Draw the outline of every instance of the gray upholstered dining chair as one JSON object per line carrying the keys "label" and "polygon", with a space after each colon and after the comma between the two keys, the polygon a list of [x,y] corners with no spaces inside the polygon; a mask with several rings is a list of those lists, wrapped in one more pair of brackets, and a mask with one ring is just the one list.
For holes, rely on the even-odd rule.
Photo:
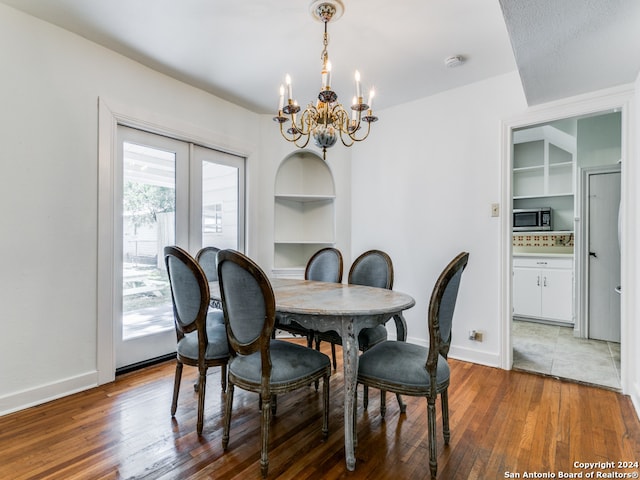
{"label": "gray upholstered dining chair", "polygon": [[[216,258],[219,248],[211,246],[207,246],[200,249],[196,254],[195,258],[205,274],[208,282],[218,282],[217,269],[217,262]],[[210,303],[211,307],[209,310],[208,315],[207,322],[211,324],[216,324],[224,325],[224,319],[220,302],[212,299]],[[195,391],[198,391],[198,384],[196,381],[193,386]]]}
{"label": "gray upholstered dining chair", "polygon": [[322,435],[326,438],[328,434],[330,361],[327,356],[315,350],[293,343],[270,338],[275,322],[275,300],[273,290],[267,277],[257,264],[241,253],[231,250],[221,250],[218,254],[218,272],[221,296],[231,356],[228,371],[228,388],[226,400],[222,443],[224,451],[228,447],[234,391],[235,386],[259,394],[261,403],[261,473],[266,478],[269,463],[268,456],[269,430],[272,413],[272,404],[276,396],[307,386],[312,382],[323,379],[323,416]]}
{"label": "gray upholstered dining chair", "polygon": [[212,246],[204,247],[198,251],[195,257],[205,274],[209,282],[218,281],[217,264],[217,254],[220,249]]}
{"label": "gray upholstered dining chair", "polygon": [[[452,321],[462,273],[468,264],[469,253],[461,252],[444,269],[436,282],[432,292],[428,310],[429,348],[404,342],[392,341],[385,341],[364,352],[359,358],[358,383],[403,395],[416,396],[427,397],[429,445],[429,460],[431,476],[435,478],[437,471],[437,455],[435,402],[439,393],[441,397],[444,444],[449,444],[450,437],[448,403],[448,389],[450,377],[450,370],[447,360],[451,339]],[[381,400],[381,417],[385,415],[384,396]]]}
{"label": "gray upholstered dining chair", "polygon": [[174,322],[177,339],[176,367],[171,414],[175,416],[181,380],[183,365],[196,366],[199,371],[198,381],[196,385],[198,393],[197,433],[201,435],[203,426],[207,368],[221,365],[221,379],[222,391],[226,390],[226,373],[229,354],[225,328],[210,312],[210,296],[207,278],[201,267],[189,253],[177,246],[168,246],[164,248],[165,263],[169,279],[174,313]]}
{"label": "gray upholstered dining chair", "polygon": [[[200,249],[196,254],[195,258],[204,272],[208,282],[218,282],[217,263],[217,254],[220,250],[218,247],[208,246]],[[212,306],[214,306],[214,314],[212,319],[222,324],[225,322],[223,317],[220,303],[212,301]]]}
{"label": "gray upholstered dining chair", "polygon": [[[343,274],[343,258],[341,253],[338,249],[331,247],[327,247],[319,250],[311,257],[307,263],[304,276],[305,280],[309,280],[334,283],[341,283]],[[276,328],[295,334],[303,336],[307,338],[307,346],[312,347],[315,336],[315,332],[304,327],[296,322],[285,324],[281,323],[276,314]],[[334,367],[335,365],[335,348],[332,343],[332,350],[334,357]]]}
{"label": "gray upholstered dining chair", "polygon": [[[370,250],[361,254],[353,263],[350,269],[348,279],[349,284],[369,286],[388,289],[393,289],[394,271],[392,261],[388,254],[379,250]],[[359,348],[362,352],[387,339],[387,331],[385,325],[379,325],[375,327],[363,329],[358,336]],[[334,368],[336,367],[335,345],[342,345],[342,339],[338,332],[316,332],[316,348],[319,349],[321,340],[331,342],[332,353]],[[399,315],[395,317],[399,340],[406,340],[406,330],[403,316]],[[365,385],[364,392],[364,408],[368,407],[368,389]],[[398,400],[401,410],[405,412],[405,406],[399,395]]]}

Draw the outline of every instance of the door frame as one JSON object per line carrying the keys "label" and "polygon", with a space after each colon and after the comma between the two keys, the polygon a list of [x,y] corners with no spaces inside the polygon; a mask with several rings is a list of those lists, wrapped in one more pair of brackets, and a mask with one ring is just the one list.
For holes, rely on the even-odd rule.
{"label": "door frame", "polygon": [[[98,209],[97,242],[97,291],[96,305],[97,309],[96,354],[97,384],[101,385],[115,380],[116,363],[115,352],[114,298],[117,291],[119,278],[114,260],[116,249],[114,233],[117,207],[115,200],[116,182],[115,168],[118,148],[117,127],[122,125],[200,145],[245,158],[245,183],[249,181],[249,168],[250,160],[255,154],[255,148],[236,138],[231,138],[227,135],[213,133],[171,116],[165,116],[143,110],[133,105],[99,97],[98,102]],[[248,231],[248,216],[245,210],[244,223],[245,231]],[[245,189],[245,209],[249,210],[249,199]],[[248,242],[246,232],[244,242],[244,249],[248,252]]]}
{"label": "door frame", "polygon": [[634,86],[630,84],[532,107],[522,115],[501,121],[501,199],[503,215],[501,219],[501,273],[500,277],[501,305],[500,359],[502,369],[512,369],[513,355],[511,336],[512,310],[512,292],[511,283],[512,261],[512,204],[513,130],[519,128],[550,122],[566,118],[616,110],[621,112],[622,132],[621,199],[622,210],[621,282],[624,287],[621,298],[621,384],[623,393],[627,393],[632,389],[630,372],[632,363],[632,349],[628,347],[627,340],[631,338],[632,329],[631,320],[636,317],[633,295],[625,295],[624,290],[630,292],[634,290],[635,268],[637,256],[634,247],[634,233],[632,229],[635,210],[633,203],[633,181],[637,176],[633,158],[633,133],[635,129],[633,111]]}
{"label": "door frame", "polygon": [[576,199],[580,198],[580,208],[579,217],[585,220],[580,223],[580,237],[576,236],[575,253],[574,251],[576,273],[575,278],[579,280],[575,293],[575,321],[574,334],[581,338],[589,338],[589,297],[588,293],[589,269],[589,229],[590,215],[588,202],[589,192],[589,180],[592,175],[621,172],[621,200],[622,198],[622,182],[621,163],[608,165],[580,167],[578,171],[578,179]]}

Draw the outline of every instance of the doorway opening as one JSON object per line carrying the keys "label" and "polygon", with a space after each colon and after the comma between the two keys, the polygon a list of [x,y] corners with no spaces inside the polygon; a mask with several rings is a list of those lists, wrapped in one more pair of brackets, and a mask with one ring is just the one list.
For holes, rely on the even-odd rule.
{"label": "doorway opening", "polygon": [[[510,344],[513,368],[621,390],[621,344],[614,336],[589,335],[597,330],[594,322],[598,322],[607,331],[619,332],[621,324],[620,297],[609,284],[620,284],[620,254],[618,238],[618,209],[620,202],[622,143],[622,115],[620,111],[606,110],[518,127],[512,130],[511,153],[512,209],[519,212],[543,208],[552,212],[551,229],[510,232],[511,287]],[[595,173],[618,170],[618,177],[611,177],[607,187],[597,187]],[[603,207],[590,202],[598,188],[599,201],[605,194],[610,196]],[[594,262],[594,243],[603,251],[603,257]],[[607,213],[597,213],[607,207]]]}

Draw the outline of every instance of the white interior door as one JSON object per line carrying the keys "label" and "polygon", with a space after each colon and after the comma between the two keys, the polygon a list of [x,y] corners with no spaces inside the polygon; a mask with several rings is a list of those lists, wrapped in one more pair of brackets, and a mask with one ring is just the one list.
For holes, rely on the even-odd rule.
{"label": "white interior door", "polygon": [[164,262],[163,250],[166,245],[179,245],[194,255],[203,245],[244,250],[244,159],[239,157],[182,141],[119,125],[118,130],[119,157],[116,177],[115,240],[116,249],[114,261],[115,271],[114,320],[116,368],[122,368],[175,352],[176,340],[170,289]]}
{"label": "white interior door", "polygon": [[620,296],[614,290],[620,285],[620,254],[618,238],[618,214],[620,202],[620,172],[589,174],[589,217],[588,240],[589,257],[588,268],[588,338],[620,342]]}

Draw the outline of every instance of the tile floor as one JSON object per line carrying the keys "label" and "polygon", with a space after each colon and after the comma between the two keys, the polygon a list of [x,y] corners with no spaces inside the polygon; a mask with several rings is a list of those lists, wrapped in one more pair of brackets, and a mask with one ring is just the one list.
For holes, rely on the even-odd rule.
{"label": "tile floor", "polygon": [[611,342],[577,338],[573,336],[573,328],[524,321],[514,320],[512,328],[513,368],[601,386],[619,391],[621,387],[620,378],[620,344]]}

